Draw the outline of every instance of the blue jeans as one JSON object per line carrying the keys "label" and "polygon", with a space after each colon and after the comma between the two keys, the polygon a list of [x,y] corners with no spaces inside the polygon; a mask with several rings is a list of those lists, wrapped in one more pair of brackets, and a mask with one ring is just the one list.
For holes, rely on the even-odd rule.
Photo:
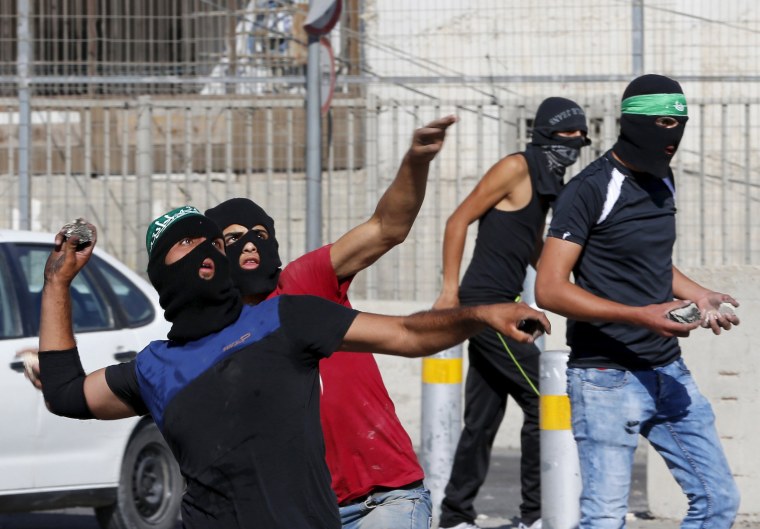
{"label": "blue jeans", "polygon": [[373,493],[365,501],[341,507],[340,508],[341,521],[343,529],[430,529],[432,522],[432,504],[429,491],[425,486],[408,490],[397,490]]}
{"label": "blue jeans", "polygon": [[665,366],[646,370],[626,371],[613,369],[571,368],[567,369],[569,397],[571,401],[573,433],[578,447],[583,486],[581,498],[581,529],[624,529],[634,454],[639,434],[643,435],[662,457],[689,500],[688,511],[680,529],[708,528],[717,529],[730,528],[738,511],[739,494],[722,449],[714,424],[715,417],[710,404],[700,392],[682,358]]}

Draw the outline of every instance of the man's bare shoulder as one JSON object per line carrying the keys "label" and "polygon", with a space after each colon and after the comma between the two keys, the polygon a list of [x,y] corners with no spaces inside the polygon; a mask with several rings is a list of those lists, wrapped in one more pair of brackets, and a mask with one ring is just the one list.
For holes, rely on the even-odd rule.
{"label": "man's bare shoulder", "polygon": [[516,186],[520,186],[525,182],[529,182],[530,180],[528,165],[524,157],[519,153],[515,153],[503,158],[493,165],[483,179],[488,182],[493,186],[492,190],[497,190],[505,196],[515,190]]}
{"label": "man's bare shoulder", "polygon": [[528,176],[528,165],[525,156],[521,153],[513,153],[501,159],[494,167],[498,167],[502,171],[506,171],[515,176]]}
{"label": "man's bare shoulder", "polygon": [[486,177],[493,179],[494,183],[498,182],[499,187],[507,186],[511,188],[515,185],[529,179],[529,171],[527,163],[524,156],[520,153],[515,153],[507,156],[501,159],[492,166],[486,174]]}

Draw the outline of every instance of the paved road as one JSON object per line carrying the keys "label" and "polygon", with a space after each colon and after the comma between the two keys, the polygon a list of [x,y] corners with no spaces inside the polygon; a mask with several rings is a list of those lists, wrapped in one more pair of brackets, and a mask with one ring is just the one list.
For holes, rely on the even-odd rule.
{"label": "paved road", "polygon": [[[519,453],[510,451],[498,451],[494,455],[488,478],[476,501],[476,508],[479,514],[478,524],[483,528],[496,529],[516,529],[516,518],[519,513]],[[64,511],[36,513],[0,514],[0,529],[100,529],[91,509],[70,509]],[[648,515],[648,509],[645,491],[645,463],[637,458],[634,470],[630,503],[630,514],[627,523],[627,529],[678,529],[680,525],[676,520],[651,519]],[[749,529],[760,529],[760,524],[751,524],[739,521],[734,528]]]}
{"label": "paved road", "polygon": [[[487,480],[476,501],[476,509],[479,514],[478,525],[484,528],[495,529],[516,529],[519,513],[520,492],[519,485],[519,453],[504,451],[495,454]],[[646,464],[642,454],[637,454],[632,479],[632,485],[629,503],[629,513],[626,523],[627,529],[678,529],[681,521],[675,520],[655,519],[649,514],[646,493]],[[734,529],[760,529],[760,524],[752,524],[745,522],[736,522]]]}
{"label": "paved road", "polygon": [[[518,520],[520,497],[519,468],[519,453],[510,451],[499,451],[494,455],[487,480],[476,501],[476,509],[479,515],[477,522],[480,527],[506,529],[515,527]],[[639,513],[643,517],[648,510],[645,492],[645,465],[643,461],[637,461],[634,470],[631,495],[629,508],[632,513]],[[628,528],[633,529],[653,527],[633,525],[629,521]],[[670,525],[661,523],[656,526],[662,529],[671,529]],[[672,528],[678,528],[678,523],[673,523]]]}
{"label": "paved road", "polygon": [[[86,508],[76,508],[58,511],[27,513],[0,514],[0,529],[100,529],[92,509]],[[178,522],[176,529],[181,529],[181,524]]]}
{"label": "paved road", "polygon": [[22,513],[6,514],[0,515],[0,529],[99,529],[96,519],[92,513],[92,509],[73,509],[68,511],[44,513]]}

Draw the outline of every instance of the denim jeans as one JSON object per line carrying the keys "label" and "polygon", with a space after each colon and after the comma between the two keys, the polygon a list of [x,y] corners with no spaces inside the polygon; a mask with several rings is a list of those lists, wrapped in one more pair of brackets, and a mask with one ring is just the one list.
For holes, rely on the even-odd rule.
{"label": "denim jeans", "polygon": [[739,494],[722,449],[714,423],[715,418],[710,404],[700,392],[681,358],[665,366],[646,370],[627,371],[612,369],[571,368],[567,370],[569,396],[571,401],[573,433],[578,447],[583,486],[581,498],[581,529],[624,529],[634,454],[639,434],[643,435],[662,457],[689,500],[688,511],[680,529],[708,528],[713,529],[730,529],[738,510]]}
{"label": "denim jeans", "polygon": [[343,529],[430,529],[432,522],[432,504],[429,490],[423,486],[418,488],[407,490],[402,489],[371,494],[365,501],[341,507],[340,511],[341,521]]}

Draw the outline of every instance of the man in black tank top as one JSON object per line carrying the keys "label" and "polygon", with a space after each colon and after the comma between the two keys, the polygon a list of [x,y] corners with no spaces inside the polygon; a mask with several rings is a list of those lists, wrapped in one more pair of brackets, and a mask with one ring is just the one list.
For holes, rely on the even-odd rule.
{"label": "man in black tank top", "polygon": [[[534,264],[541,250],[546,213],[562,187],[565,169],[576,161],[582,147],[589,144],[585,114],[577,104],[567,99],[552,96],[541,103],[536,114],[531,142],[525,151],[507,156],[492,167],[447,221],[443,247],[443,288],[434,308],[450,308],[460,305],[487,304],[515,300],[520,293],[528,265]],[[538,348],[532,344],[519,344],[492,331],[485,331],[470,339],[468,352],[470,365],[465,386],[465,425],[458,443],[451,475],[441,507],[440,528],[472,529],[476,527],[473,502],[486,477],[492,445],[506,409],[507,396],[511,395],[523,410],[521,475],[522,495],[520,527],[540,529],[541,523],[538,411]],[[478,233],[472,260],[459,287],[460,269],[468,225],[479,219]]]}

